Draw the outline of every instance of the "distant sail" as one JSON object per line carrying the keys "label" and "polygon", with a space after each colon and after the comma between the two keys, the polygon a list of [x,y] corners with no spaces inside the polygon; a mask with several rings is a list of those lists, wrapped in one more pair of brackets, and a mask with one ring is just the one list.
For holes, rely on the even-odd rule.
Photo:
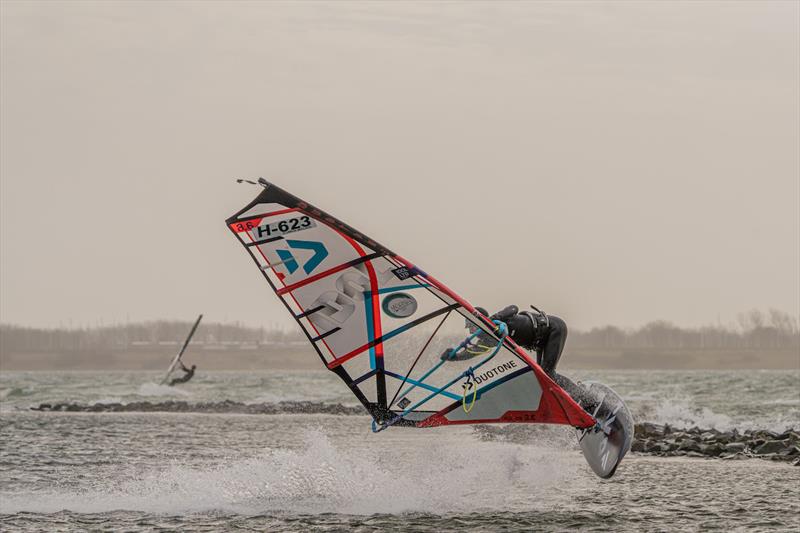
{"label": "distant sail", "polygon": [[[325,366],[339,376],[373,417],[376,432],[391,425],[426,426],[496,422],[553,423],[588,429],[596,422],[536,364],[537,363],[504,334],[503,327],[477,312],[474,307],[422,269],[334,217],[270,183],[259,180],[264,189],[257,198],[225,222],[250,255],[270,285],[303,330]],[[473,358],[461,357],[467,351]]]}
{"label": "distant sail", "polygon": [[171,374],[173,373],[187,348],[203,316],[201,313],[196,320],[180,350],[174,357],[169,366],[164,377],[161,382],[161,384],[166,384],[169,380]]}

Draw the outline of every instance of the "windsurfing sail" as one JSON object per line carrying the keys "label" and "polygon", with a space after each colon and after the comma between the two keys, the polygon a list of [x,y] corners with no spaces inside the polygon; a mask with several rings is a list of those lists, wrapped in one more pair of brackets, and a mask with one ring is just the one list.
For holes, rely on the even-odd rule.
{"label": "windsurfing sail", "polygon": [[201,313],[196,320],[190,331],[179,352],[175,355],[170,364],[163,379],[162,378],[161,384],[166,384],[168,381],[171,374],[175,370],[190,342],[199,324],[203,317]]}
{"label": "windsurfing sail", "polygon": [[589,429],[596,421],[585,411],[540,368],[533,359],[506,335],[505,324],[490,321],[471,305],[423,269],[331,215],[260,178],[261,191],[255,199],[225,222],[252,258],[274,292],[296,320],[325,366],[339,376],[372,416],[374,432],[395,425],[425,427],[444,425],[502,422],[551,423]]}

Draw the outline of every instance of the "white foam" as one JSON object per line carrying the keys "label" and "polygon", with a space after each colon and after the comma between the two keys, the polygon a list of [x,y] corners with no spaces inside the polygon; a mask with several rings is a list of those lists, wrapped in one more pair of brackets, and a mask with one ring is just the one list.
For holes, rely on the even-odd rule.
{"label": "white foam", "polygon": [[707,407],[697,407],[689,399],[677,397],[663,400],[656,405],[652,413],[648,413],[647,420],[659,424],[667,424],[676,428],[685,428],[698,427],[704,429],[715,429],[721,431],[729,431],[736,429],[740,431],[751,430],[768,430],[780,433],[787,430],[800,427],[800,421],[790,413],[782,413],[770,418],[748,419],[735,419],[728,415],[717,413]]}
{"label": "white foam", "polygon": [[699,408],[693,405],[687,400],[680,398],[672,398],[661,401],[655,408],[653,422],[660,424],[668,424],[673,427],[684,428],[698,427],[706,429],[716,429],[720,431],[728,431],[736,427],[731,417],[716,413],[707,407]]}
{"label": "white foam", "polygon": [[771,405],[794,406],[800,406],[800,398],[778,398],[780,399],[768,400],[763,402],[764,405]]}
{"label": "white foam", "polygon": [[468,440],[426,451],[426,455],[413,460],[380,447],[356,450],[335,447],[326,436],[315,430],[305,435],[309,446],[301,450],[272,449],[259,456],[219,466],[196,468],[174,464],[158,471],[128,472],[112,483],[76,491],[43,491],[2,494],[5,513],[31,512],[50,513],[65,510],[82,513],[97,513],[123,510],[170,514],[217,511],[251,514],[275,512],[371,514],[376,513],[424,512],[437,513],[512,508],[540,508],[554,505],[549,499],[563,497],[557,490],[545,490],[578,475],[585,475],[582,458],[574,452]]}
{"label": "white foam", "polygon": [[107,397],[96,400],[95,404],[103,404],[122,403],[122,400],[123,401],[121,397]]}

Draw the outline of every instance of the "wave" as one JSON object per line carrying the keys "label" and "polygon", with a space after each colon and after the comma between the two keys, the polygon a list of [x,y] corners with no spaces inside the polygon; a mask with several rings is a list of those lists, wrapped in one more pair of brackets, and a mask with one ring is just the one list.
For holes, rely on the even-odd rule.
{"label": "wave", "polygon": [[779,398],[779,399],[764,401],[763,404],[766,405],[771,405],[794,406],[800,406],[800,398]]}
{"label": "wave", "polygon": [[[66,510],[81,513],[102,513],[116,511],[136,511],[174,515],[205,512],[227,512],[252,515],[267,513],[338,513],[364,515],[418,511],[438,514],[444,512],[476,512],[518,505],[506,490],[482,491],[482,487],[514,487],[516,493],[526,495],[525,507],[529,509],[546,508],[562,503],[571,496],[553,488],[571,484],[589,475],[578,456],[560,449],[544,449],[525,446],[496,446],[490,443],[465,440],[457,435],[447,439],[447,445],[432,448],[426,452],[426,461],[411,461],[403,449],[365,448],[354,449],[348,445],[336,445],[321,431],[310,430],[303,435],[304,449],[271,449],[259,455],[217,466],[192,466],[173,464],[160,469],[128,467],[121,478],[99,480],[79,490],[59,487],[36,491],[1,492],[4,513],[54,513]],[[491,456],[491,461],[474,459]]]}
{"label": "wave", "polygon": [[4,400],[18,397],[22,397],[31,395],[31,390],[18,387],[11,387],[9,388],[0,388],[0,400]]}
{"label": "wave", "polygon": [[[159,466],[122,465],[114,477],[86,479],[87,484],[77,487],[56,485],[40,490],[18,489],[0,491],[4,514],[73,512],[80,513],[102,513],[128,511],[176,515],[199,513],[233,513],[253,516],[268,513],[371,515],[377,513],[425,512],[437,515],[445,513],[477,513],[524,507],[526,512],[564,507],[575,499],[576,493],[567,487],[597,486],[582,459],[575,451],[575,438],[569,447],[542,444],[541,434],[531,443],[498,443],[466,438],[463,432],[441,433],[437,440],[440,445],[426,448],[424,460],[418,460],[401,446],[352,447],[352,443],[335,443],[321,430],[307,430],[301,436],[302,448],[268,449],[256,455],[215,465],[172,463]],[[666,430],[664,426],[647,428],[649,434]],[[504,428],[544,428],[531,425],[511,425]]]}
{"label": "wave", "polygon": [[701,427],[726,431],[733,430],[737,426],[729,415],[717,413],[707,407],[698,408],[689,401],[682,398],[663,399],[659,404],[655,406],[653,416],[649,418],[652,422],[679,428]]}
{"label": "wave", "polygon": [[796,410],[788,410],[780,412],[772,412],[767,416],[752,419],[734,418],[726,414],[718,413],[707,407],[699,407],[687,398],[676,397],[662,399],[657,404],[646,409],[641,413],[637,413],[639,419],[645,419],[656,424],[666,425],[671,427],[688,429],[697,427],[726,432],[730,431],[767,430],[778,434],[796,427],[800,427],[800,418]]}

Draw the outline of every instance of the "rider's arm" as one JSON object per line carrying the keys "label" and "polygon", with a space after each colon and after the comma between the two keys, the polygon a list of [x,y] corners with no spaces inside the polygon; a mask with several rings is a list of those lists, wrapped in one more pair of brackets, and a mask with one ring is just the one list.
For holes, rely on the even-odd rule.
{"label": "rider's arm", "polygon": [[452,349],[448,349],[443,352],[440,356],[441,360],[454,361],[463,361],[469,359],[473,357],[478,354],[470,353],[467,349],[463,348],[454,354]]}

